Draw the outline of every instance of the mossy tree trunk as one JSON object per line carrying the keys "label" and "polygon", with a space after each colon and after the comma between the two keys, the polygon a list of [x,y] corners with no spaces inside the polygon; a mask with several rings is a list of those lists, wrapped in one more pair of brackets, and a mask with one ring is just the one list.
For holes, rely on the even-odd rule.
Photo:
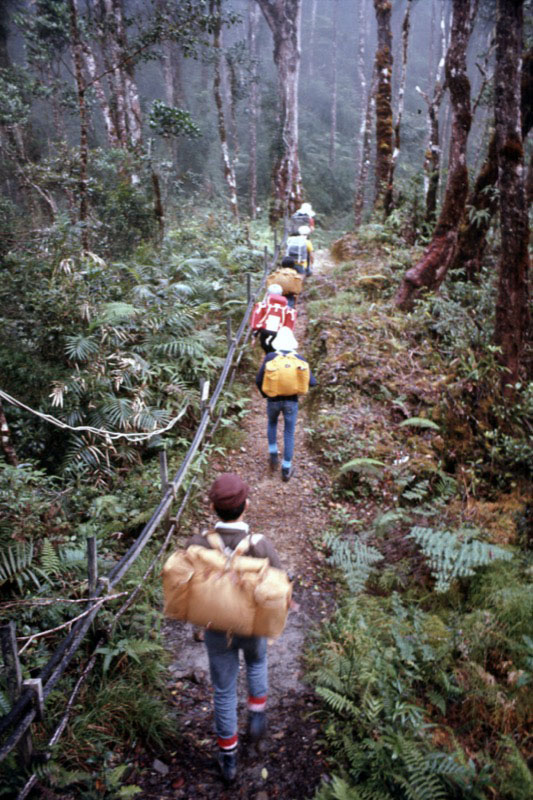
{"label": "mossy tree trunk", "polygon": [[466,52],[472,24],[470,0],[453,0],[453,15],[450,45],[447,52],[445,69],[446,85],[449,90],[452,109],[452,128],[449,155],[448,177],[443,204],[432,239],[419,262],[406,272],[395,299],[397,306],[407,309],[411,307],[414,300],[423,289],[436,290],[444,279],[456,250],[459,227],[465,207],[468,190],[468,172],[466,162],[466,147],[471,124],[470,97],[470,85],[466,70]]}
{"label": "mossy tree trunk", "polygon": [[374,210],[383,212],[387,217],[392,207],[392,187],[390,183],[393,145],[392,92],[392,67],[393,63],[392,52],[391,11],[392,5],[390,0],[374,0],[374,7],[376,16],[378,40],[375,61],[375,67],[377,78],[376,101],[376,140],[375,193]]}
{"label": "mossy tree trunk", "polygon": [[225,122],[221,89],[221,0],[211,0],[210,8],[211,14],[215,15],[216,19],[213,30],[213,46],[215,54],[213,91],[217,111],[218,129],[223,161],[225,181],[228,187],[230,207],[235,218],[239,218],[236,181],[233,162],[230,155]]}
{"label": "mossy tree trunk", "polygon": [[79,193],[79,221],[81,225],[81,246],[86,253],[89,249],[88,212],[88,119],[85,93],[86,89],[85,80],[83,74],[83,58],[81,40],[79,30],[76,0],[69,0],[70,42],[76,82],[80,123],[80,151],[78,189]]}
{"label": "mossy tree trunk", "polygon": [[394,125],[394,147],[391,159],[390,172],[388,184],[391,188],[391,204],[393,200],[392,191],[394,183],[394,173],[396,164],[400,153],[401,141],[401,123],[403,115],[406,79],[408,49],[410,25],[411,4],[413,0],[407,0],[407,3],[402,24],[402,55],[401,72],[398,93],[398,101],[396,117]]}
{"label": "mossy tree trunk", "polygon": [[251,64],[249,114],[249,198],[251,219],[255,219],[257,215],[257,123],[259,104],[258,71],[257,66],[257,35],[259,20],[259,8],[254,0],[249,0],[248,37],[248,41]]}
{"label": "mossy tree trunk", "polygon": [[269,216],[272,225],[295,210],[301,202],[302,189],[298,155],[298,89],[301,52],[300,45],[301,0],[257,0],[273,35],[274,45],[274,61],[277,69],[279,104],[279,121],[275,156],[272,174],[272,202]]}
{"label": "mossy tree trunk", "polygon": [[521,131],[520,99],[521,81],[521,58],[523,31],[523,0],[499,0],[496,30],[496,57],[494,103],[495,107],[496,140],[498,160],[498,184],[500,199],[501,251],[496,308],[495,342],[501,349],[500,359],[507,372],[503,380],[506,393],[520,377],[526,345],[531,342],[531,320],[529,312],[529,291],[528,218],[525,194],[524,156]]}

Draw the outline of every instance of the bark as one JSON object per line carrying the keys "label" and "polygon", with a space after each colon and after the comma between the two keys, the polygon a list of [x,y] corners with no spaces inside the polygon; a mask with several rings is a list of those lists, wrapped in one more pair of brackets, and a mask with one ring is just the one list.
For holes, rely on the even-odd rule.
{"label": "bark", "polygon": [[79,220],[81,224],[81,235],[82,247],[84,251],[89,251],[89,240],[87,224],[88,220],[88,195],[87,191],[88,181],[88,138],[87,134],[88,128],[87,112],[85,94],[86,88],[83,73],[83,57],[82,48],[78,25],[77,9],[75,0],[69,0],[70,36],[77,89],[79,115],[80,119],[80,142],[79,185]]}
{"label": "bark", "polygon": [[427,120],[428,134],[428,144],[426,150],[423,168],[424,172],[425,213],[425,222],[431,226],[435,223],[439,182],[441,153],[439,127],[439,113],[444,91],[444,87],[442,83],[442,75],[445,63],[446,45],[444,10],[444,5],[441,10],[440,29],[441,53],[436,70],[432,99],[417,86],[417,90],[426,101],[428,108]]}
{"label": "bark", "polygon": [[521,55],[523,32],[523,0],[498,0],[498,15],[496,27],[496,58],[494,99],[497,149],[498,153],[498,183],[500,198],[501,250],[496,308],[495,341],[501,350],[501,363],[508,371],[503,380],[506,390],[520,378],[526,344],[531,341],[531,325],[528,288],[529,270],[528,240],[529,236],[524,180],[524,156],[521,131],[520,98],[521,80]]}
{"label": "bark", "polygon": [[106,67],[109,70],[112,102],[114,107],[115,125],[121,146],[126,147],[128,143],[128,133],[126,109],[126,97],[123,77],[123,73],[120,67],[121,61],[121,54],[117,39],[110,27],[110,22],[113,18],[113,9],[112,0],[98,0],[98,16],[97,29],[99,36],[102,53]]}
{"label": "bark", "polygon": [[221,0],[211,0],[211,14],[216,14],[216,20],[213,31],[213,45],[215,52],[214,77],[213,89],[217,115],[219,136],[221,147],[225,178],[229,191],[230,205],[233,215],[237,220],[239,216],[235,174],[229,151],[221,92],[221,23],[220,18]]}
{"label": "bark", "polygon": [[298,88],[300,61],[300,40],[301,0],[257,0],[273,35],[274,45],[274,61],[276,65],[278,77],[279,111],[279,127],[276,148],[277,152],[272,174],[272,202],[270,212],[270,221],[272,225],[289,214],[293,213],[302,201],[302,190],[298,156]]}
{"label": "bark", "polygon": [[317,0],[313,0],[311,11],[311,20],[309,42],[309,78],[312,79],[313,77],[314,65],[314,48],[315,38],[316,24],[317,4]]}
{"label": "bark", "polygon": [[15,449],[12,444],[8,424],[5,415],[1,398],[0,400],[0,448],[3,453],[7,463],[14,467],[18,467],[18,460]]}
{"label": "bark", "polygon": [[354,229],[356,230],[361,225],[364,205],[365,189],[370,166],[371,136],[371,121],[375,112],[375,88],[377,81],[375,73],[374,74],[370,90],[367,94],[366,111],[362,125],[361,132],[361,160],[360,169],[357,182],[354,204]]}
{"label": "bark", "polygon": [[122,84],[124,88],[125,107],[130,143],[135,147],[142,143],[142,117],[138,90],[134,76],[134,65],[132,60],[128,58],[128,46],[122,8],[122,0],[111,0],[115,26],[115,35],[117,42],[121,65]]}
{"label": "bark", "polygon": [[108,144],[112,147],[119,147],[119,138],[109,103],[105,92],[99,77],[95,58],[91,48],[88,42],[82,40],[82,51],[85,67],[90,80],[90,84],[94,89],[104,121]]}
{"label": "bark", "polygon": [[338,29],[338,0],[334,0],[333,15],[333,29],[332,54],[332,74],[331,95],[332,99],[331,106],[331,113],[329,151],[328,163],[331,170],[334,166],[335,162],[335,146],[337,122],[337,51]]}
{"label": "bark", "polygon": [[[449,269],[464,269],[469,280],[474,280],[479,273],[486,244],[486,237],[492,223],[493,217],[498,207],[498,199],[496,188],[498,177],[498,156],[495,130],[491,136],[486,157],[467,202],[468,218],[464,219],[459,234],[457,251]],[[530,49],[524,56],[522,66],[520,100],[521,122],[521,139],[525,140],[533,124],[533,91],[532,82],[533,50]]]}
{"label": "bark", "polygon": [[257,47],[257,35],[259,20],[259,9],[254,0],[249,0],[248,42],[252,68],[251,66],[249,109],[249,180],[250,214],[252,219],[256,219],[257,211],[257,122],[259,101],[258,96]]}
{"label": "bark", "polygon": [[493,133],[490,140],[486,159],[479,173],[466,205],[468,212],[459,230],[457,248],[450,266],[450,270],[464,269],[469,280],[475,280],[481,269],[487,234],[492,222],[492,218],[498,205],[496,191],[488,191],[496,184],[498,172],[496,141],[495,133]]}
{"label": "bark", "polygon": [[406,8],[402,25],[402,62],[398,94],[398,102],[396,118],[394,128],[394,148],[391,159],[389,183],[392,192],[394,184],[394,174],[395,168],[400,151],[400,147],[401,143],[400,138],[401,123],[403,114],[405,89],[410,22],[411,4],[412,0],[407,0]]}
{"label": "bark", "polygon": [[464,211],[468,189],[468,172],[466,164],[466,146],[471,123],[470,98],[470,86],[466,71],[466,51],[471,30],[470,0],[453,0],[453,15],[450,45],[446,59],[446,85],[449,90],[452,110],[452,132],[450,145],[448,177],[443,205],[432,239],[420,261],[406,272],[395,299],[396,304],[403,308],[409,308],[422,289],[436,290],[443,281],[456,249],[459,225]]}
{"label": "bark", "polygon": [[376,156],[375,179],[376,183],[375,192],[374,209],[389,214],[392,206],[392,188],[389,183],[391,168],[393,137],[392,102],[392,63],[391,4],[390,0],[374,0],[374,7],[376,16],[378,40],[375,61],[375,66],[377,77],[376,104]]}

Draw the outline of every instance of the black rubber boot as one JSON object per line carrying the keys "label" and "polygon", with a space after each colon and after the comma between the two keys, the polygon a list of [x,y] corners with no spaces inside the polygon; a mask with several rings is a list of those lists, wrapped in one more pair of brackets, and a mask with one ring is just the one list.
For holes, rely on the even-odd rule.
{"label": "black rubber boot", "polygon": [[224,782],[229,784],[235,780],[237,771],[237,749],[229,751],[219,750],[218,760]]}

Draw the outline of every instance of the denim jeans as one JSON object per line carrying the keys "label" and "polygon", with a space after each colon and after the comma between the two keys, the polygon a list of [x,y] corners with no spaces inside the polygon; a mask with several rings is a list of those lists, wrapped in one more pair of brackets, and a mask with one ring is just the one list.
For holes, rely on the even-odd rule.
{"label": "denim jeans", "polygon": [[282,467],[286,468],[290,468],[294,450],[294,440],[295,430],[298,412],[298,402],[289,400],[278,400],[274,398],[267,400],[267,415],[268,419],[267,434],[269,449],[269,453],[277,453],[277,426],[280,413],[282,413],[284,420],[284,446]]}
{"label": "denim jeans", "polygon": [[229,642],[226,633],[207,629],[205,633],[205,642],[208,653],[211,678],[214,689],[215,727],[220,747],[224,747],[237,735],[237,679],[239,667],[239,649],[243,651],[246,666],[249,697],[248,706],[252,709],[265,703],[268,689],[267,668],[267,641],[265,637],[243,636],[233,636]]}

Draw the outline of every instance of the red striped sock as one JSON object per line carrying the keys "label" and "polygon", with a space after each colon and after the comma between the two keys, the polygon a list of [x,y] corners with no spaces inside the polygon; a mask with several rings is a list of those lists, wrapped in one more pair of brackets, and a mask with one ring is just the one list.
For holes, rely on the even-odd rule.
{"label": "red striped sock", "polygon": [[260,712],[264,712],[266,707],[267,695],[261,697],[257,697],[249,696],[247,705],[249,711]]}
{"label": "red striped sock", "polygon": [[237,746],[238,742],[238,733],[230,737],[225,738],[217,737],[217,742],[220,749],[226,752],[234,750]]}

